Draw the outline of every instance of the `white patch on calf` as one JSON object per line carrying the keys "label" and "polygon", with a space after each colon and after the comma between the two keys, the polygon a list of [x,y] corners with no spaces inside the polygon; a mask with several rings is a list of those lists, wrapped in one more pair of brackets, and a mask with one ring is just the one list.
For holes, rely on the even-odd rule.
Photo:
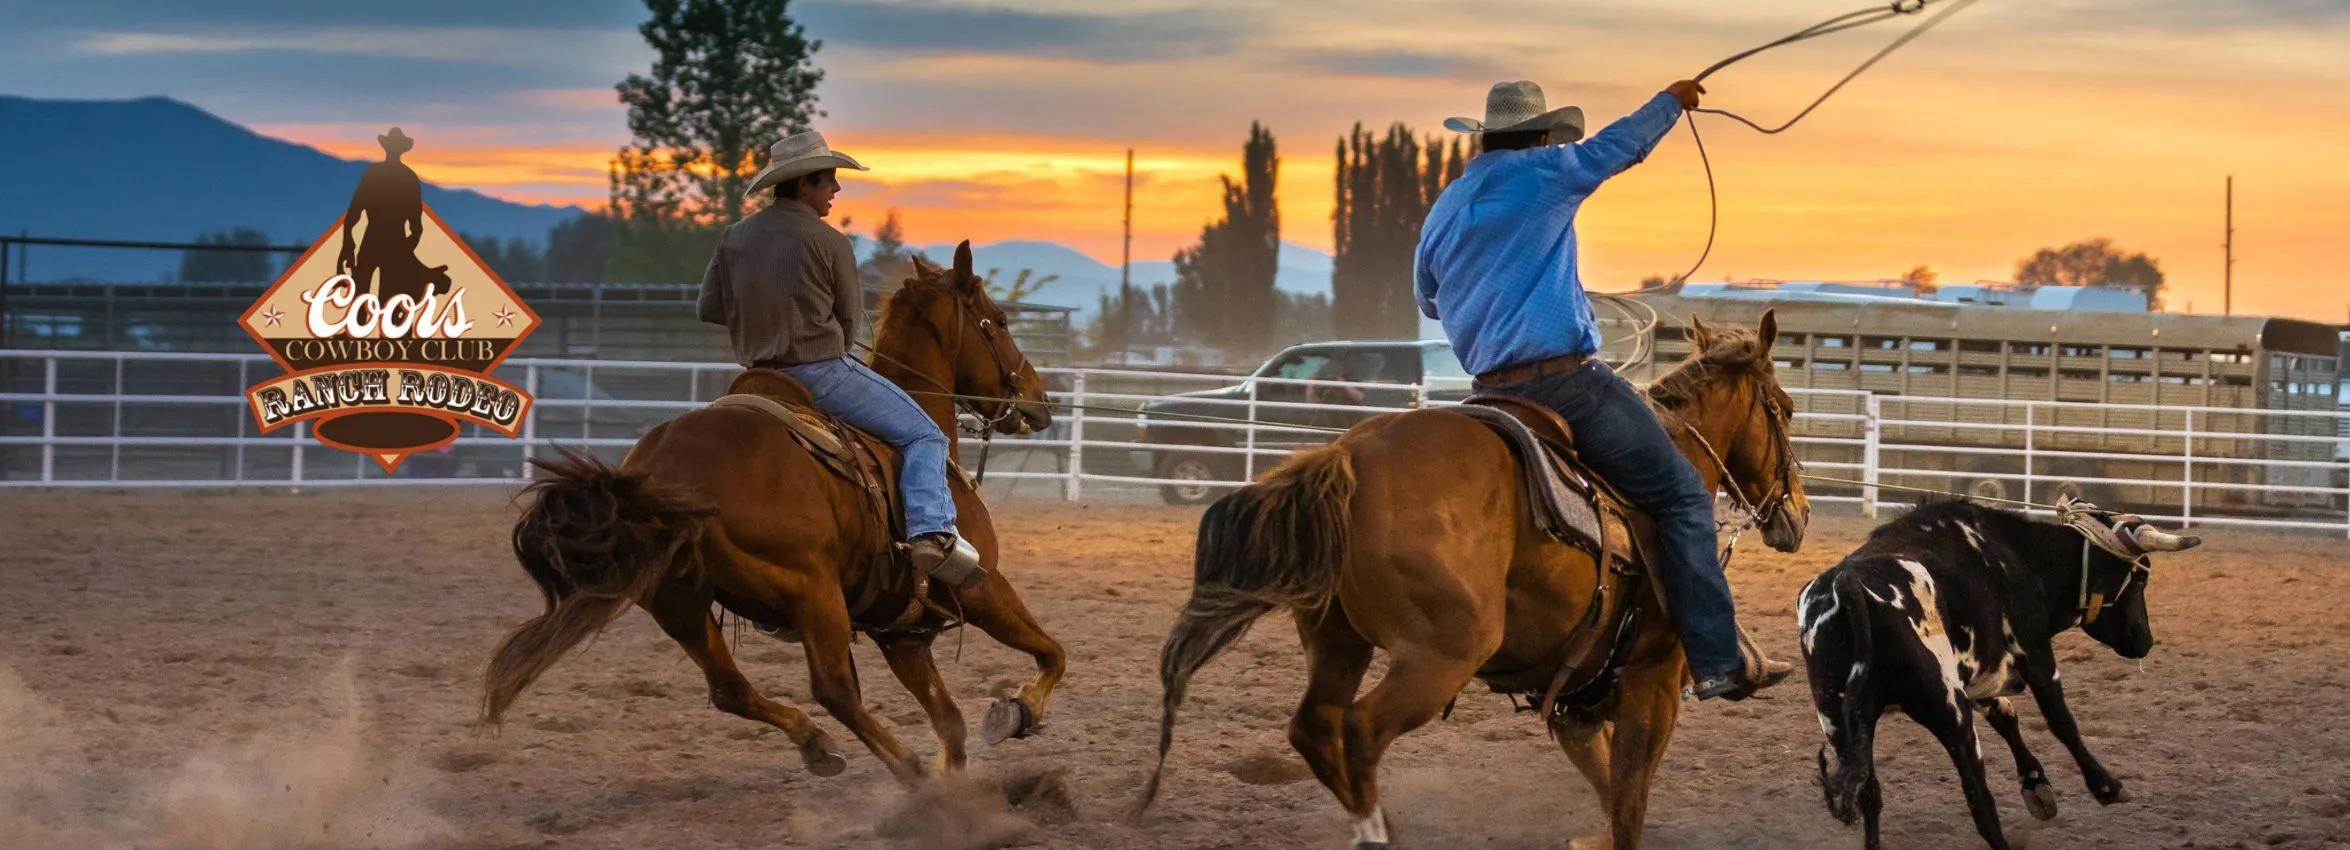
{"label": "white patch on calf", "polygon": [[1918,645],[1935,658],[1953,716],[1959,716],[1960,700],[1966,689],[1965,680],[1960,671],[1961,658],[1953,646],[1940,614],[1937,589],[1931,576],[1922,564],[1912,559],[1897,559],[1896,563],[1910,574],[1910,590],[1919,604],[1920,614],[1910,618],[1910,625],[1918,637]]}
{"label": "white patch on calf", "polygon": [[1983,539],[1980,533],[1973,526],[1960,521],[1957,526],[1966,538],[1970,547],[1979,555],[1984,554],[1982,545]]}
{"label": "white patch on calf", "polygon": [[[1801,634],[1801,645],[1807,656],[1814,651],[1820,632],[1841,609],[1841,600],[1837,597],[1832,583],[1823,585],[1816,578],[1813,584],[1807,585],[1803,593],[1799,594],[1797,615]],[[1828,607],[1815,613],[1811,605],[1815,592],[1827,599]]]}

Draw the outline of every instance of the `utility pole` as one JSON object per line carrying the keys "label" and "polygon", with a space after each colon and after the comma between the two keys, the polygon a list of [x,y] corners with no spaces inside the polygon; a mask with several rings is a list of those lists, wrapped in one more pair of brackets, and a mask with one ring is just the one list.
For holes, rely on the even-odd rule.
{"label": "utility pole", "polygon": [[1121,298],[1125,298],[1130,286],[1132,197],[1133,181],[1133,150],[1129,147],[1126,158],[1125,189],[1121,275]]}
{"label": "utility pole", "polygon": [[2226,206],[2226,215],[2223,274],[2223,315],[2232,315],[2232,238],[2233,234],[2232,217],[2232,174],[2227,179]]}

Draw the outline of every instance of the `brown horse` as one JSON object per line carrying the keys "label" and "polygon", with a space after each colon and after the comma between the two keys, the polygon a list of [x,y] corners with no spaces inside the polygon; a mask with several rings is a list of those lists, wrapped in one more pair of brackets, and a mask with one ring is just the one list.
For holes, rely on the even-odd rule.
{"label": "brown horse", "polygon": [[[853,622],[846,592],[891,577],[874,573],[894,539],[860,487],[827,470],[769,413],[742,407],[708,407],[654,426],[634,445],[617,470],[584,454],[537,465],[550,475],[526,488],[535,498],[514,529],[514,552],[545,597],[546,612],[518,627],[498,645],[484,675],[483,720],[495,725],[526,687],[565,653],[637,604],[702,668],[717,709],[778,727],[795,743],[810,772],[829,777],[846,768],[840,749],[800,708],[759,694],[736,667],[711,606],[797,631],[804,646],[815,700],[862,741],[902,782],[914,783],[927,773],[913,755],[866,707],[850,654],[852,631],[862,629],[876,641],[898,679],[922,704],[941,742],[937,771],[964,767],[966,725],[933,661],[931,643],[953,610],[997,640],[1034,657],[1041,672],[1011,699],[995,703],[981,729],[990,742],[1025,735],[1043,720],[1053,689],[1065,672],[1065,650],[1036,623],[1001,570],[997,539],[985,506],[966,479],[950,474],[960,533],[981,553],[985,579],[963,590],[925,582],[929,602],[911,623],[897,616],[914,606],[893,606],[876,622]],[[988,297],[964,242],[948,271],[917,263],[917,276],[888,298],[876,335],[876,370],[914,395],[944,433],[955,434],[956,395],[1004,399],[967,405],[1002,434],[1050,425],[1039,376],[1013,343],[1004,314]],[[730,391],[806,401],[806,391],[782,372],[750,368],[734,379]],[[893,470],[897,461],[886,445],[867,439]]]}
{"label": "brown horse", "polygon": [[[1201,520],[1194,589],[1162,651],[1164,707],[1158,764],[1142,797],[1142,809],[1154,798],[1171,741],[1175,715],[1192,674],[1277,607],[1291,611],[1308,656],[1311,682],[1288,728],[1291,744],[1354,818],[1357,850],[1392,846],[1376,783],[1378,762],[1394,739],[1438,717],[1474,677],[1542,665],[1579,628],[1593,597],[1598,568],[1590,555],[1554,540],[1534,524],[1510,449],[1485,424],[1441,409],[1421,409],[1368,419],[1328,445],[1297,454],[1255,482],[1211,506]],[[1796,476],[1788,431],[1792,402],[1777,384],[1769,356],[1776,318],[1766,312],[1758,334],[1693,327],[1693,356],[1648,390],[1649,400],[1711,491],[1725,484],[1760,512],[1766,543],[1784,552],[1799,547],[1810,509]],[[1629,601],[1644,608],[1614,696],[1581,716],[1567,712],[1550,728],[1608,811],[1614,847],[1631,850],[1640,843],[1649,786],[1674,726],[1687,665],[1676,633],[1649,592]],[[1387,650],[1390,669],[1375,688],[1355,699],[1375,648]]]}

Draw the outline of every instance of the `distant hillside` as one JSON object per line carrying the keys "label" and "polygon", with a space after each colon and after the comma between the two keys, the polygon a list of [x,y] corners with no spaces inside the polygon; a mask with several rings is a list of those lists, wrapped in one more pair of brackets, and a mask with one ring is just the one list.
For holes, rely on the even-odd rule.
{"label": "distant hillside", "polygon": [[[995,268],[1006,286],[1021,268],[1034,269],[1038,275],[1054,274],[1060,277],[1027,299],[1033,303],[1077,308],[1081,321],[1095,312],[1102,294],[1116,289],[1120,280],[1119,268],[1054,242],[1020,240],[973,246],[974,264],[979,273]],[[1282,291],[1303,294],[1329,294],[1332,256],[1314,248],[1283,242],[1275,286]],[[1175,269],[1172,260],[1135,260],[1130,281],[1139,288],[1175,281]],[[954,245],[919,246],[929,258],[943,262],[952,260]]]}
{"label": "distant hillside", "polygon": [[[102,101],[43,100],[0,95],[0,232],[59,237],[188,242],[202,232],[243,226],[259,229],[275,244],[306,244],[327,228],[344,209],[367,161],[342,160],[310,147],[263,136],[183,102],[163,97]],[[427,183],[424,201],[455,229],[544,244],[548,228],[581,212],[578,208],[519,204]],[[27,256],[31,281],[54,280],[78,275],[106,281],[155,281],[177,272],[178,252],[33,246]],[[434,138],[410,128],[420,149],[428,149]]]}

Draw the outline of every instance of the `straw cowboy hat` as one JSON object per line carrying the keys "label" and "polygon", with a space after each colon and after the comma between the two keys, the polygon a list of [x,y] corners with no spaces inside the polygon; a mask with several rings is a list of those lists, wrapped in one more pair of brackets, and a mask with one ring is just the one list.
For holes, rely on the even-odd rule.
{"label": "straw cowboy hat", "polygon": [[844,167],[861,171],[871,170],[847,155],[831,150],[822,135],[814,130],[787,136],[770,147],[771,162],[754,176],[745,197],[754,195],[761,190],[817,171]]}
{"label": "straw cowboy hat", "polygon": [[1462,133],[1492,133],[1548,130],[1554,133],[1553,142],[1573,141],[1583,138],[1585,123],[1580,107],[1571,106],[1548,110],[1543,92],[1534,82],[1520,80],[1495,84],[1488,92],[1484,121],[1462,117],[1448,118],[1444,123],[1447,128]]}

